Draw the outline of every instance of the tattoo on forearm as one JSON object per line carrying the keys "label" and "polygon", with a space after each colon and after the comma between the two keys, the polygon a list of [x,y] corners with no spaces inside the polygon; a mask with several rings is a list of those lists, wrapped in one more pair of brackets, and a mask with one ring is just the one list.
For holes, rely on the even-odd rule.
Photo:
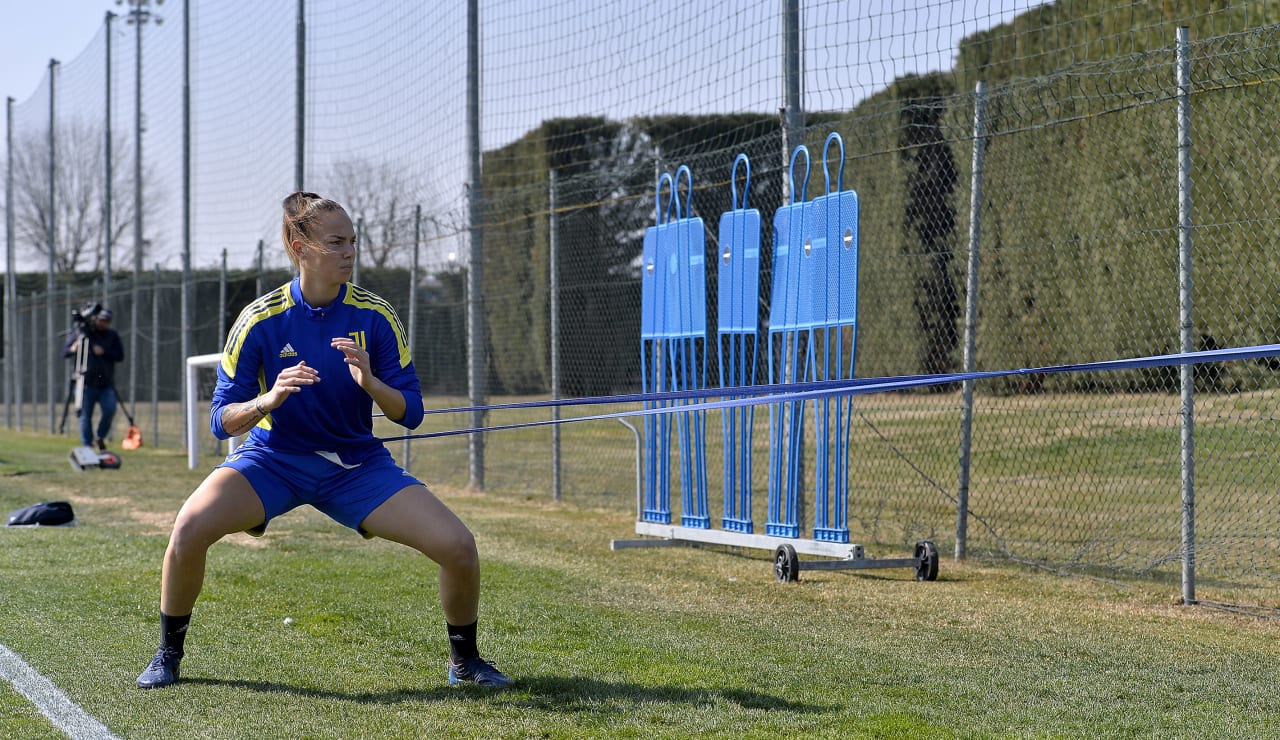
{"label": "tattoo on forearm", "polygon": [[231,406],[224,413],[224,428],[232,435],[237,436],[247,431],[257,424],[268,412],[259,405],[258,398],[245,403]]}

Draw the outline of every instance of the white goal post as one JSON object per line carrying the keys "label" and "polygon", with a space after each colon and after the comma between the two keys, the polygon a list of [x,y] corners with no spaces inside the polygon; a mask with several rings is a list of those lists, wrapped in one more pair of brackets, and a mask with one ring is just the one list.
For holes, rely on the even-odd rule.
{"label": "white goal post", "polygon": [[[186,396],[185,400],[186,438],[189,469],[194,469],[198,466],[199,436],[200,424],[208,423],[206,418],[199,410],[199,373],[202,368],[215,368],[221,363],[222,353],[215,353],[186,357]],[[229,441],[229,452],[235,449],[241,439],[233,436]]]}

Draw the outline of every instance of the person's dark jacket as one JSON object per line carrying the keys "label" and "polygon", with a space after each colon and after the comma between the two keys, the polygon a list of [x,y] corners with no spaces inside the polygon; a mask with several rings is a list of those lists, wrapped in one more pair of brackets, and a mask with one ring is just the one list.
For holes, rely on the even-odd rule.
{"label": "person's dark jacket", "polygon": [[[78,344],[82,339],[88,343],[85,349],[86,363],[84,374],[84,381],[87,386],[98,388],[105,388],[113,386],[115,364],[124,360],[124,349],[119,335],[114,329],[108,328],[103,331],[91,326],[71,334],[64,350],[64,357],[73,359],[77,356]],[[99,355],[91,351],[94,345],[102,346],[103,353]]]}

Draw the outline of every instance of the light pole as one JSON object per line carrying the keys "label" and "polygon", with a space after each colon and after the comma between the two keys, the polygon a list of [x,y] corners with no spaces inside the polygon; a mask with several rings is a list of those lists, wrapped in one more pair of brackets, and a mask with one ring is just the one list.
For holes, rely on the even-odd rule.
{"label": "light pole", "polygon": [[[49,145],[48,176],[49,180],[48,199],[48,230],[47,234],[48,256],[46,336],[51,337],[55,336],[55,285],[56,217],[56,160],[56,86],[59,63],[55,58],[49,61],[49,122],[48,141]],[[50,343],[50,361],[46,369],[46,385],[49,410],[49,434],[55,433],[55,391],[54,387],[55,367],[60,364],[57,360],[58,352]]]}
{"label": "light pole", "polygon": [[112,136],[112,48],[113,20],[117,17],[115,13],[107,11],[105,15],[105,71],[104,160],[105,166],[103,210],[104,258],[102,305],[110,305],[112,262],[112,207],[113,189]]}
{"label": "light pole", "polygon": [[6,243],[4,336],[3,340],[4,360],[4,381],[6,428],[13,428],[15,409],[17,429],[21,430],[22,423],[21,404],[17,401],[21,390],[21,374],[15,361],[15,350],[14,333],[16,326],[16,301],[14,213],[14,180],[13,157],[14,97],[6,97],[6,182],[5,235]]}
{"label": "light pole", "polygon": [[[180,346],[183,369],[187,358],[191,355],[191,202],[191,135],[190,68],[191,52],[190,37],[190,0],[183,0],[182,22],[183,32],[183,83],[182,106],[183,130],[183,172],[182,195],[183,199],[181,301],[180,309],[182,322]],[[182,371],[180,388],[182,393],[181,398],[186,398],[187,375]],[[188,409],[184,403],[184,428],[191,422],[186,413]]]}
{"label": "light pole", "polygon": [[[135,160],[134,183],[134,263],[130,323],[130,345],[138,347],[138,305],[140,298],[139,289],[144,255],[142,173],[143,168],[142,135],[142,26],[153,20],[158,26],[164,20],[150,11],[151,0],[116,0],[117,5],[129,5],[125,23],[135,26]],[[133,361],[130,365],[130,392],[128,400],[132,411],[136,414],[137,384],[137,363]],[[163,4],[163,0],[154,0],[157,6]]]}

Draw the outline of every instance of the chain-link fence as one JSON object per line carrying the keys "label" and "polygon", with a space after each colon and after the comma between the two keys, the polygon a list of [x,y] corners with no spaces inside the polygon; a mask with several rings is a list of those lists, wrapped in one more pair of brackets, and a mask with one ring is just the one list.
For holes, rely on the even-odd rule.
{"label": "chain-link fence", "polygon": [[[363,248],[358,281],[391,301],[412,331],[415,362],[434,408],[467,406],[467,311],[483,310],[487,402],[606,396],[640,391],[640,252],[659,174],[686,164],[694,175],[691,211],[706,223],[707,260],[717,259],[719,215],[730,208],[733,160],[748,153],[753,173],[748,201],[762,213],[760,318],[770,315],[773,213],[793,198],[784,139],[800,135],[814,154],[807,194],[823,191],[823,139],[834,130],[845,140],[844,186],[858,191],[861,209],[857,377],[958,372],[964,363],[967,297],[976,292],[975,369],[1032,368],[1178,352],[1182,344],[1178,98],[1175,28],[1189,23],[1192,350],[1273,343],[1280,331],[1275,208],[1279,29],[1269,4],[1241,4],[1177,18],[1134,3],[1090,15],[1083,2],[1046,5],[965,36],[950,72],[906,71],[887,55],[888,78],[862,86],[843,77],[858,39],[842,37],[848,4],[816,2],[804,8],[808,101],[802,132],[788,131],[776,112],[784,65],[777,58],[778,4],[742,2],[722,11],[736,23],[717,37],[678,32],[648,11],[555,3],[538,12],[515,2],[485,5],[483,209],[473,225],[466,207],[462,128],[440,129],[441,104],[461,108],[465,19],[451,12],[425,18],[406,8],[360,17],[384,36],[377,55],[342,56],[352,18],[322,4],[308,4],[307,47],[331,52],[304,72],[310,97],[302,125],[308,188],[336,195],[359,217]],[[961,385],[856,397],[852,406],[849,521],[854,541],[896,547],[928,537],[946,553],[956,542],[959,479],[968,482],[967,552],[1082,569],[1114,569],[1171,576],[1183,556],[1183,394],[1178,367],[1085,373],[1023,374],[975,383],[970,449],[961,452]],[[6,422],[41,432],[56,427],[68,381],[50,340],[80,301],[105,300],[115,311],[129,354],[122,393],[158,444],[181,445],[182,329],[190,329],[190,354],[217,352],[226,326],[253,296],[289,278],[272,240],[276,205],[294,176],[290,89],[228,79],[213,61],[231,63],[228,36],[238,32],[286,45],[298,19],[288,15],[255,21],[199,8],[194,140],[205,155],[195,158],[191,318],[181,323],[182,272],[151,243],[154,270],[103,272],[105,237],[87,251],[98,259],[20,275],[6,301]],[[1207,576],[1276,578],[1280,523],[1272,512],[1275,363],[1242,361],[1194,368],[1196,560]],[[555,452],[546,426],[484,434],[486,488],[613,508],[634,506],[641,444],[636,421],[606,419],[563,424]],[[70,186],[49,190],[74,118],[56,93],[105,71],[88,59],[105,51],[101,39],[10,112],[15,187],[8,196],[20,251],[65,239],[69,216],[39,221],[40,204],[69,199]],[[98,141],[117,140],[111,243],[138,251],[147,240],[129,235],[139,211],[173,244],[180,187],[135,199],[130,139],[98,132]],[[467,484],[468,437],[458,434],[393,445],[426,480]],[[599,68],[555,50],[557,38],[595,50],[594,33],[613,28],[628,84],[609,88]],[[253,100],[274,119],[267,139],[240,139],[222,100]],[[218,269],[209,231],[221,219],[252,230]],[[768,414],[755,414],[754,490],[767,490]],[[180,125],[171,112],[158,112],[146,130],[169,153]],[[487,411],[488,425],[546,420],[552,411],[523,409]],[[468,296],[468,253],[474,235],[484,259],[481,296]],[[422,432],[467,428],[469,413],[429,415]],[[600,102],[550,72],[562,65],[595,82]],[[115,81],[121,100],[107,119],[125,132],[132,91]],[[578,36],[555,25],[570,5],[590,21]],[[708,460],[720,459],[719,424],[708,422]],[[565,418],[639,405],[564,407]],[[707,284],[708,324],[714,329],[718,285]],[[391,128],[378,148],[366,117]],[[126,45],[108,78],[135,63]],[[685,51],[684,63],[662,61],[669,47]],[[408,81],[403,68],[432,71]],[[977,284],[967,283],[975,248]],[[419,89],[424,75],[440,89]]]}

